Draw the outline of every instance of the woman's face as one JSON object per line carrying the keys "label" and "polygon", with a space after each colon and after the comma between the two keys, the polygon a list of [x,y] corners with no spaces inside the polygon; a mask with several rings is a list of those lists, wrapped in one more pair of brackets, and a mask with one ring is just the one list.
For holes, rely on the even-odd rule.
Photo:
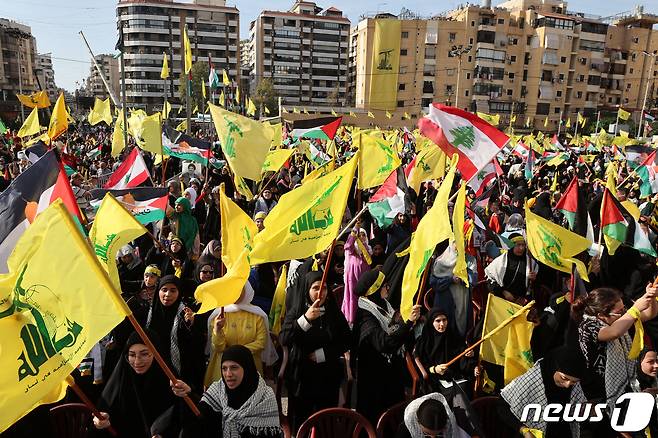
{"label": "woman's face", "polygon": [[178,213],[182,213],[184,211],[184,207],[183,207],[182,203],[176,203],[175,206],[175,211]]}
{"label": "woman's face", "polygon": [[320,305],[324,304],[326,300],[327,294],[327,287],[325,282],[322,288],[322,292],[320,295],[320,287],[321,281],[319,280],[312,283],[309,291],[309,295],[311,302],[315,302],[318,299],[320,299]]}
{"label": "woman's face", "polygon": [[135,344],[129,347],[127,359],[129,364],[132,368],[137,374],[143,374],[147,372],[151,366],[153,361],[153,355],[145,344]]}
{"label": "woman's face", "polygon": [[199,278],[201,282],[206,282],[212,280],[214,277],[214,268],[210,265],[205,265],[201,267],[200,274],[199,273],[200,278]]}
{"label": "woman's face", "polygon": [[176,241],[172,241],[170,245],[170,248],[173,253],[175,253],[179,252],[182,248],[182,246],[180,242]]}
{"label": "woman's face", "polygon": [[626,308],[621,299],[619,299],[612,308],[610,312],[606,314],[598,314],[597,317],[604,322],[609,325],[613,324],[616,320],[620,318],[626,312]]}
{"label": "woman's face", "polygon": [[147,273],[149,274],[144,274],[144,282],[145,286],[150,288],[155,286],[157,282],[158,278],[157,276],[151,273]]}
{"label": "woman's face", "polygon": [[365,231],[361,230],[360,232],[359,230],[359,238],[364,242],[368,241],[367,240],[367,235]]}
{"label": "woman's face", "polygon": [[161,302],[163,306],[167,307],[173,305],[177,300],[179,295],[179,291],[176,285],[172,283],[166,283],[160,287],[159,292],[159,297]]}
{"label": "woman's face", "polygon": [[340,257],[344,257],[344,247],[341,243],[341,245],[336,245],[334,249],[334,255]]}
{"label": "woman's face", "polygon": [[434,318],[433,322],[433,325],[436,331],[440,333],[442,333],[446,332],[448,325],[448,319],[446,315],[438,315]]}
{"label": "woman's face", "polygon": [[641,363],[641,368],[643,373],[651,377],[655,378],[658,374],[658,362],[657,353],[654,351],[648,351],[644,357]]}
{"label": "woman's face", "polygon": [[214,257],[218,259],[221,259],[221,246],[222,245],[218,244],[211,250],[213,257]]}
{"label": "woman's face", "polygon": [[264,199],[268,200],[272,198],[272,192],[269,190],[264,190],[262,194]]}
{"label": "woman's face", "polygon": [[192,198],[192,196],[191,192],[187,191],[184,193],[184,197],[192,202],[194,200],[190,199]]}
{"label": "woman's face", "polygon": [[227,387],[232,390],[237,388],[241,383],[244,377],[244,370],[238,363],[233,361],[227,360],[222,363],[221,368],[223,378]]}

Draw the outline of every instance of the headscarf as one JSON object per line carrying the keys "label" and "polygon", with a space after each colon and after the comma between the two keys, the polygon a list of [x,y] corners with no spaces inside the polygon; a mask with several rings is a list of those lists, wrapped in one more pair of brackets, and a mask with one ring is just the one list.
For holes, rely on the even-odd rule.
{"label": "headscarf", "polygon": [[190,201],[184,197],[179,197],[175,202],[176,205],[183,205],[183,212],[179,213],[175,212],[174,217],[177,223],[177,236],[181,239],[184,244],[185,248],[190,249],[194,247],[194,243],[196,236],[198,233],[198,224],[191,211],[192,207]]}
{"label": "headscarf", "polygon": [[277,406],[273,391],[258,374],[251,352],[246,347],[239,345],[228,347],[223,353],[221,363],[228,361],[233,361],[239,364],[244,370],[242,383],[236,388],[230,390],[225,382],[224,377],[220,380],[212,383],[200,400],[205,403],[213,410],[222,414],[222,429],[224,438],[239,438],[245,431],[252,436],[280,436],[281,432]]}
{"label": "headscarf", "polygon": [[[147,320],[146,327],[150,329],[160,337],[163,341],[163,345],[166,345],[165,340],[170,339],[170,348],[165,348],[160,350],[164,359],[170,363],[180,375],[180,353],[178,343],[178,329],[183,320],[183,310],[185,306],[181,301],[182,295],[181,287],[179,279],[173,275],[165,275],[160,279],[157,290],[153,297]],[[162,303],[159,296],[159,289],[166,284],[175,284],[179,291],[178,299],[171,305],[165,307]]]}
{"label": "headscarf", "polygon": [[446,426],[446,432],[444,436],[454,438],[461,438],[469,435],[464,435],[463,431],[459,428],[455,417],[444,396],[437,392],[420,397],[410,402],[405,409],[404,414],[404,423],[412,437],[419,437],[423,435],[418,419],[417,413],[421,404],[428,399],[434,399],[440,401],[446,412],[448,419]]}
{"label": "headscarf", "polygon": [[[392,324],[394,320],[395,311],[392,307],[381,295],[381,288],[385,281],[385,274],[376,269],[363,273],[358,282],[355,288],[358,297],[358,308],[371,314],[379,323],[381,329],[386,333],[391,334],[399,329],[399,324]],[[376,327],[371,325],[371,330],[364,330],[362,326],[359,335],[359,340],[362,341],[370,335],[374,331]]]}
{"label": "headscarf", "polygon": [[[269,317],[261,308],[255,305],[251,304],[255,293],[253,288],[248,281],[243,288],[242,299],[236,303],[224,307],[224,313],[232,313],[242,311],[254,314],[263,318],[268,334],[265,346],[262,353],[262,360],[267,365],[273,365],[278,359],[278,355],[269,334]],[[221,308],[216,308],[210,315],[208,319],[208,333],[212,333],[212,325],[215,319],[221,312]],[[208,336],[208,341],[206,347],[206,352],[210,353],[211,336]]]}
{"label": "headscarf", "polygon": [[440,315],[448,315],[442,308],[436,307],[430,311],[423,327],[422,332],[416,343],[415,354],[421,361],[426,366],[446,363],[466,347],[458,334],[453,332],[449,323],[445,332],[441,333],[436,330],[433,324],[435,319]]}
{"label": "headscarf", "polygon": [[[150,436],[150,429],[153,422],[167,409],[174,404],[174,398],[169,386],[169,380],[155,361],[144,374],[137,374],[129,364],[127,358],[130,347],[136,344],[143,344],[141,337],[134,331],[129,337],[123,349],[122,355],[102,393],[99,403],[99,408],[110,413],[112,423],[122,436],[133,436],[137,429],[141,431],[140,436]],[[146,334],[160,352],[157,334],[145,328]]]}
{"label": "headscarf", "polygon": [[197,194],[195,189],[193,187],[189,187],[184,191],[183,196],[187,194],[191,195],[189,200],[191,205],[191,209],[194,209],[196,202],[197,198]]}

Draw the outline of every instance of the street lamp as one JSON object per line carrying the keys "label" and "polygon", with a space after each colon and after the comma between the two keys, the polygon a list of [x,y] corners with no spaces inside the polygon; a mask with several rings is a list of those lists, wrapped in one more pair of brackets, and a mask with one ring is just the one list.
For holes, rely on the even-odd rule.
{"label": "street lamp", "polygon": [[463,54],[469,53],[472,48],[471,44],[465,47],[462,45],[453,45],[449,53],[449,57],[458,57],[458,64],[457,81],[455,95],[455,107],[458,108],[459,106],[459,89],[461,69],[462,57]]}
{"label": "street lamp", "polygon": [[649,73],[647,79],[644,98],[642,108],[641,114],[640,121],[638,125],[638,130],[635,138],[639,138],[640,133],[641,131],[644,138],[645,134],[644,113],[647,101],[650,81],[652,80],[653,69],[655,63],[656,53],[650,53],[646,51],[642,51],[642,54],[651,58]]}

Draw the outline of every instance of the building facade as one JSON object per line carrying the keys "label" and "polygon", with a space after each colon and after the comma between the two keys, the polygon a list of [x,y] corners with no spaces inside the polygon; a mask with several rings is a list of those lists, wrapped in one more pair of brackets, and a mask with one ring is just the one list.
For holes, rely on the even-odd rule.
{"label": "building facade", "polygon": [[[95,55],[95,60],[102,71],[105,79],[116,98],[120,100],[121,96],[119,60],[112,55],[108,54]],[[85,95],[98,98],[103,100],[110,96],[104,84],[100,74],[92,62],[89,74],[85,82]]]}
{"label": "building facade", "polygon": [[165,82],[160,76],[164,52],[169,58],[170,77],[167,83],[167,97],[173,108],[179,108],[181,101],[179,82],[184,79],[181,74],[184,66],[182,40],[183,28],[187,25],[192,51],[193,62],[201,61],[207,62],[209,55],[218,72],[225,68],[232,80],[239,83],[240,74],[239,25],[239,12],[237,8],[226,6],[224,0],[194,0],[189,3],[177,3],[170,0],[120,0],[117,6],[118,25],[123,31],[127,103],[130,107],[147,109],[149,112],[162,109],[165,95]]}
{"label": "building facade", "polygon": [[263,78],[271,79],[276,96],[281,96],[283,105],[313,106],[318,107],[346,106],[347,102],[349,37],[350,23],[340,10],[333,7],[324,10],[311,1],[296,1],[289,11],[262,11],[250,27],[249,63],[251,71],[250,78],[252,92]]}
{"label": "building facade", "polygon": [[52,61],[52,57],[50,53],[36,55],[36,64],[35,71],[37,80],[37,84],[40,89],[46,91],[51,102],[54,102],[58,96],[58,89],[56,85],[54,71]]}
{"label": "building facade", "polygon": [[21,116],[21,106],[16,96],[17,93],[30,94],[38,90],[35,72],[36,66],[36,39],[32,36],[30,27],[7,19],[0,18],[0,115],[5,121],[14,120]]}
{"label": "building facade", "polygon": [[401,19],[400,46],[400,68],[397,81],[397,107],[392,120],[399,121],[406,111],[414,119],[433,102],[456,105],[464,109],[502,115],[501,124],[508,124],[515,118],[514,127],[521,129],[529,122],[529,127],[557,130],[559,119],[575,122],[577,112],[596,119],[598,110],[616,110],[617,106],[639,113],[649,83],[649,103],[656,94],[653,84],[657,69],[651,67],[658,49],[658,35],[652,28],[658,17],[644,12],[641,8],[612,17],[602,18],[568,10],[566,2],[553,0],[511,0],[492,8],[486,0],[482,6],[469,5],[431,18],[399,17],[383,14],[362,20],[351,31],[350,70],[350,93],[357,107],[369,109],[375,96],[370,92],[371,64],[376,19]]}

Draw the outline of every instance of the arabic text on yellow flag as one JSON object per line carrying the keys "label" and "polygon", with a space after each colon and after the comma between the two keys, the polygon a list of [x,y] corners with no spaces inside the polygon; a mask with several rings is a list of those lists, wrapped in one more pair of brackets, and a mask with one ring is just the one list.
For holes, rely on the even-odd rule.
{"label": "arabic text on yellow flag", "polygon": [[286,305],[285,307],[286,293],[287,265],[284,265],[281,270],[273,298],[269,314],[270,332],[278,336],[281,330],[282,323],[285,316]]}
{"label": "arabic text on yellow flag", "polygon": [[48,95],[46,91],[38,91],[38,92],[28,95],[17,94],[16,96],[23,105],[32,108],[37,108],[41,109],[49,107],[51,104]]}
{"label": "arabic text on yellow flag", "polygon": [[221,234],[222,250],[222,261],[228,269],[240,261],[240,257],[245,248],[248,252],[252,250],[254,236],[258,233],[257,227],[253,220],[236,204],[226,195],[222,187],[220,190]]}
{"label": "arabic text on yellow flag", "polygon": [[175,128],[177,131],[184,132],[187,130],[187,120],[183,120],[182,122],[178,124],[176,128]]}
{"label": "arabic text on yellow flag", "polygon": [[0,328],[2,335],[0,342],[0,400],[4,401],[0,417],[0,433],[40,404],[55,402],[65,396],[66,386],[65,379],[78,365],[96,342],[106,335],[131,312],[112,286],[108,277],[80,233],[61,201],[57,200],[38,216],[21,237],[8,260],[9,273],[0,276]]}
{"label": "arabic text on yellow flag", "polygon": [[161,73],[160,75],[161,79],[165,79],[169,78],[169,77],[168,57],[166,52],[163,52],[163,59]]}
{"label": "arabic text on yellow flag", "polygon": [[423,181],[442,178],[445,174],[445,170],[447,157],[440,148],[433,146],[424,149],[418,153],[415,159],[415,164],[408,176],[408,186],[413,188],[417,194]]}
{"label": "arabic text on yellow flag", "polygon": [[277,172],[281,168],[294,152],[294,149],[277,149],[269,152],[263,165],[262,172],[264,173],[269,171],[273,172]]}
{"label": "arabic text on yellow flag", "polygon": [[453,238],[448,212],[448,199],[453,182],[458,158],[456,153],[452,160],[450,170],[440,186],[433,205],[421,220],[416,230],[412,235],[409,247],[410,257],[403,274],[400,312],[406,322],[411,312],[414,297],[418,289],[424,271],[437,244],[444,240]]}
{"label": "arabic text on yellow flag", "polygon": [[88,116],[88,122],[93,126],[101,122],[105,122],[110,127],[112,123],[112,116],[110,102],[109,98],[102,100],[98,98],[95,98],[94,105]]}
{"label": "arabic text on yellow flag", "polygon": [[48,135],[51,140],[53,140],[63,133],[68,129],[68,114],[65,103],[64,94],[61,92],[58,98],[53,109],[48,129]]}
{"label": "arabic text on yellow flag", "polygon": [[396,19],[377,19],[375,22],[375,29],[373,43],[373,51],[370,80],[369,99],[372,108],[382,110],[395,110],[397,106],[397,85],[400,60],[401,21]]}
{"label": "arabic text on yellow flag", "polygon": [[390,143],[379,137],[360,133],[357,137],[357,142],[361,151],[360,156],[361,157],[358,168],[358,189],[366,189],[382,185],[388,177],[401,163],[397,153]]}
{"label": "arabic text on yellow flag", "polygon": [[530,346],[530,340],[533,328],[533,323],[527,321],[527,314],[534,301],[523,307],[491,294],[488,299],[483,327],[482,339],[486,339],[482,343],[480,349],[480,358],[487,362],[505,367],[504,378],[506,384],[529,369],[534,363]]}
{"label": "arabic text on yellow flag", "polygon": [[466,244],[465,240],[464,229],[465,202],[466,196],[466,185],[464,181],[462,181],[453,210],[453,233],[455,237],[455,243],[457,255],[457,259],[456,264],[453,270],[454,275],[462,280],[468,288],[469,283],[466,260],[465,248]]}
{"label": "arabic text on yellow flag", "polygon": [[136,144],[143,150],[157,154],[163,154],[162,144],[161,113],[157,112],[149,116],[141,117],[134,121],[134,125],[130,123],[133,118],[129,119],[130,130],[131,134],[135,140]]}
{"label": "arabic text on yellow flag", "polygon": [[123,130],[124,122],[124,114],[123,109],[121,109],[116,119],[112,136],[112,143],[111,156],[115,157],[119,156],[125,145],[124,136],[124,128]]}
{"label": "arabic text on yellow flag", "polygon": [[270,126],[243,116],[227,111],[213,104],[209,104],[213,122],[221,144],[222,150],[231,169],[235,175],[256,181],[260,179],[262,167],[268,153],[274,132]]}
{"label": "arabic text on yellow flag", "polygon": [[526,218],[527,246],[534,258],[540,262],[554,269],[571,274],[574,263],[580,276],[588,282],[587,269],[584,263],[574,257],[591,247],[592,242],[581,236],[549,221],[531,212],[527,204],[525,208]]}
{"label": "arabic text on yellow flag", "polygon": [[184,56],[184,72],[187,76],[191,70],[192,66],[192,54],[190,42],[188,34],[187,24],[186,26],[185,24],[183,32]]}
{"label": "arabic text on yellow flag", "polygon": [[21,138],[29,136],[36,134],[40,132],[40,125],[38,113],[38,108],[34,107],[33,109],[22,125],[17,134]]}
{"label": "arabic text on yellow flag", "polygon": [[254,242],[254,248],[251,254],[251,263],[253,264],[309,257],[326,249],[339,232],[358,159],[358,154],[352,158],[347,163],[327,175],[305,184],[283,195],[264,221],[265,229],[256,235]]}
{"label": "arabic text on yellow flag", "polygon": [[331,172],[335,170],[335,159],[332,159],[323,165],[314,170],[306,175],[301,181],[302,185],[326,175]]}
{"label": "arabic text on yellow flag", "polygon": [[626,111],[620,107],[618,110],[618,117],[623,120],[627,120],[630,118],[631,114],[630,112]]}
{"label": "arabic text on yellow flag", "polygon": [[477,112],[477,116],[490,124],[494,126],[498,126],[500,120],[500,116],[499,114],[493,115],[481,112]]}
{"label": "arabic text on yellow flag", "polygon": [[227,269],[227,273],[223,277],[211,280],[198,286],[194,294],[195,299],[201,303],[201,308],[195,313],[202,314],[214,309],[232,304],[236,302],[240,296],[249,276],[250,268],[247,258],[247,250],[244,250],[239,256],[237,261],[234,265]]}
{"label": "arabic text on yellow flag", "polygon": [[144,226],[135,219],[133,215],[129,212],[111,194],[107,192],[99,208],[89,234],[89,238],[98,259],[108,274],[115,288],[120,291],[119,278],[116,261],[116,256],[120,248],[147,232]]}

